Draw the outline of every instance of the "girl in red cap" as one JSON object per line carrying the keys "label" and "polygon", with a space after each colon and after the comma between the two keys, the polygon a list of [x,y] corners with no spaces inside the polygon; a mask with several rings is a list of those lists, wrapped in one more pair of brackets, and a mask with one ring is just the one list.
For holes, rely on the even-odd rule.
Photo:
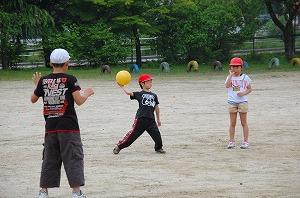
{"label": "girl in red cap", "polygon": [[247,95],[252,91],[251,84],[251,79],[247,75],[242,73],[243,61],[241,58],[236,57],[231,59],[230,63],[230,67],[229,74],[225,82],[225,87],[227,88],[229,109],[230,118],[229,137],[229,142],[227,147],[228,149],[235,148],[235,138],[234,140],[236,122],[237,118],[237,113],[239,112],[240,119],[243,129],[243,133],[244,139],[241,144],[240,148],[245,149],[249,148],[249,144],[248,140],[249,134],[249,130],[247,121],[248,103]]}
{"label": "girl in red cap", "polygon": [[[162,148],[162,141],[160,132],[157,126],[161,126],[159,104],[158,98],[156,94],[150,91],[152,84],[152,77],[148,74],[143,74],[139,76],[138,81],[142,91],[136,92],[130,92],[126,90],[124,86],[119,85],[124,91],[128,95],[129,95],[131,100],[137,100],[139,104],[139,108],[137,111],[133,125],[131,130],[125,135],[123,139],[119,141],[113,151],[114,154],[118,154],[122,149],[127,147],[131,145],[140,135],[142,135],[145,130],[147,131],[155,143],[154,149],[158,153],[166,153]],[[156,115],[157,123],[155,121],[154,110]]]}

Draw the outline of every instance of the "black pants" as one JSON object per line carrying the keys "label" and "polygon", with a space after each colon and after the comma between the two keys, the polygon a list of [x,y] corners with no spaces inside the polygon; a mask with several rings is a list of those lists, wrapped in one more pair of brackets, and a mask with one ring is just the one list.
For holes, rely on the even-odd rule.
{"label": "black pants", "polygon": [[67,132],[63,133],[46,133],[44,143],[43,158],[41,174],[40,181],[40,187],[45,188],[60,187],[61,170],[61,166],[63,162],[70,187],[76,187],[84,185],[84,170],[83,157],[84,159],[82,144],[79,132]]}
{"label": "black pants", "polygon": [[146,118],[142,117],[142,118],[135,119],[134,123],[131,130],[125,135],[123,139],[119,141],[118,146],[121,149],[125,148],[131,145],[139,136],[143,134],[145,130],[146,130],[151,137],[155,143],[154,149],[157,150],[161,149],[163,145],[162,146],[162,141],[160,132],[155,121],[155,119]]}

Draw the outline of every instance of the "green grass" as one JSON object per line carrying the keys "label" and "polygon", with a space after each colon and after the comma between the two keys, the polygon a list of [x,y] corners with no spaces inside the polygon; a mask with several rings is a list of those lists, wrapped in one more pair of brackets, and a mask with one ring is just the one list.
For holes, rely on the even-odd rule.
{"label": "green grass", "polygon": [[[254,48],[256,49],[267,48],[283,48],[284,50],[284,43],[282,39],[276,38],[264,38],[262,39],[256,39],[254,44]],[[238,47],[237,45],[235,50],[248,50],[253,48],[253,41],[251,40],[252,41],[245,42],[239,46]],[[296,49],[300,47],[300,37],[298,36],[297,35],[295,42]]]}
{"label": "green grass", "polygon": [[[222,76],[227,75],[228,71],[228,63],[223,64],[223,71],[214,71],[210,64],[199,63],[199,71],[186,73],[186,65],[182,64],[171,64],[171,71],[167,73],[164,73],[159,70],[159,63],[155,62],[150,62],[143,65],[143,67],[140,72],[143,73],[148,73],[152,74],[157,77],[161,78],[176,77],[198,77],[196,76],[205,77]],[[244,73],[260,73],[264,72],[266,73],[271,71],[280,72],[300,72],[300,66],[292,66],[282,55],[268,54],[262,55],[252,55],[241,57],[249,63],[250,67],[244,69]],[[74,75],[79,79],[89,79],[110,80],[114,80],[117,72],[121,70],[129,70],[128,65],[120,65],[116,66],[112,66],[112,74],[102,74],[99,68],[70,68],[68,73]],[[40,72],[45,75],[51,72],[51,68],[40,68],[27,69],[5,70],[0,70],[0,81],[17,80],[31,80],[33,72]],[[280,60],[280,66],[277,68],[268,69],[268,61],[273,57],[278,57]],[[135,79],[137,78],[138,74],[132,74],[132,78]]]}

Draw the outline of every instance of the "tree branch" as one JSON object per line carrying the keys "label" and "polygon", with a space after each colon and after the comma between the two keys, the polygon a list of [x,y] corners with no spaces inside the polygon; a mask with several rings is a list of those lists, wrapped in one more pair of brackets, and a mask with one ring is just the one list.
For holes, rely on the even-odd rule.
{"label": "tree branch", "polygon": [[270,0],[264,0],[265,3],[269,13],[272,19],[276,26],[277,24],[278,28],[280,28],[283,33],[285,30],[285,26],[280,22],[275,13],[273,9],[272,4]]}

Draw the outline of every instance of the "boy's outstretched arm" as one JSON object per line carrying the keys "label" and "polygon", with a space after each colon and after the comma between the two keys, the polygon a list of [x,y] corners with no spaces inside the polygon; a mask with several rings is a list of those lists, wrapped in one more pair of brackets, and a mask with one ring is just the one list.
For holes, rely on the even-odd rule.
{"label": "boy's outstretched arm", "polygon": [[[32,79],[35,85],[37,86],[38,83],[41,77],[41,73],[37,72],[36,71],[33,75]],[[32,103],[36,103],[38,101],[39,97],[37,96],[33,93],[32,93],[31,97],[31,101]]]}
{"label": "boy's outstretched arm", "polygon": [[160,110],[158,105],[156,105],[155,108],[156,117],[157,121],[157,125],[160,126],[161,126],[160,115]]}
{"label": "boy's outstretched arm", "polygon": [[119,84],[118,84],[121,88],[122,90],[123,88],[124,93],[130,96],[133,96],[133,92],[129,92],[125,87],[126,86],[123,86]]}
{"label": "boy's outstretched arm", "polygon": [[89,97],[94,94],[94,92],[92,88],[88,88],[84,90],[82,95],[79,90],[72,93],[72,95],[76,104],[79,106],[83,104],[87,99]]}

